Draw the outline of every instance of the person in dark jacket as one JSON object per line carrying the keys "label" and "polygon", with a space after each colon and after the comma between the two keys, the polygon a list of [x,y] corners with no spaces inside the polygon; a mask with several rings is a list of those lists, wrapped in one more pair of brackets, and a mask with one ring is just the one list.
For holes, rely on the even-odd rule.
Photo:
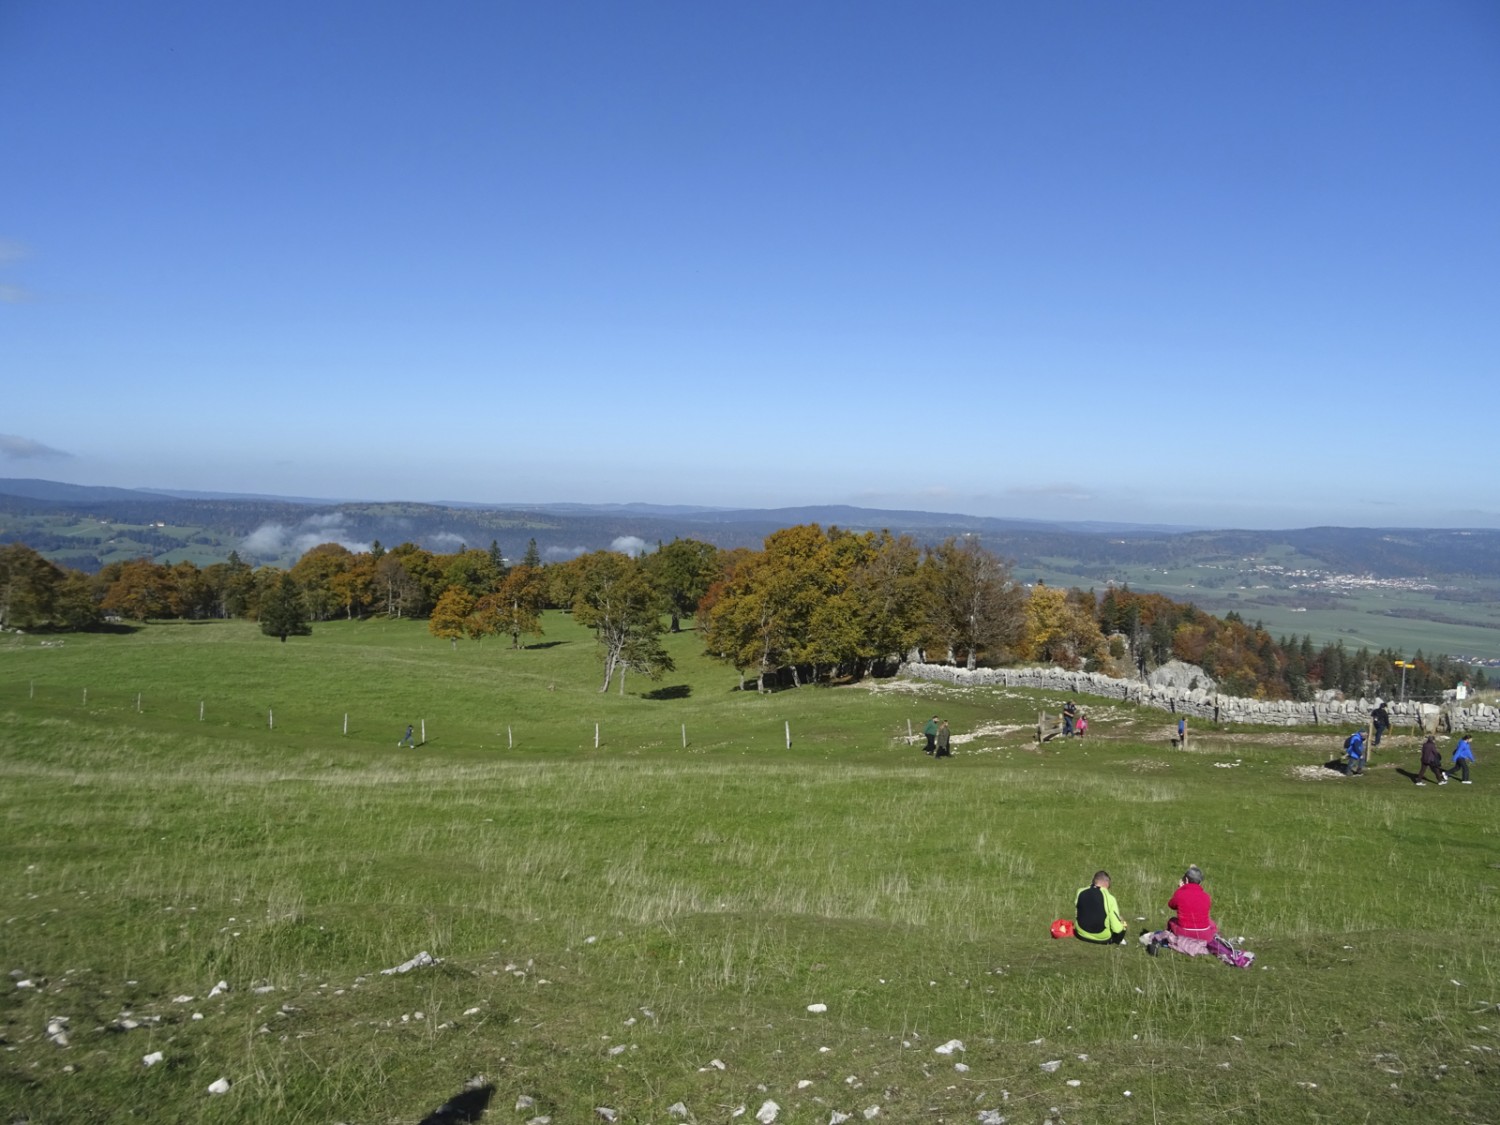
{"label": "person in dark jacket", "polygon": [[942,757],[951,756],[950,744],[951,736],[949,724],[946,720],[942,720],[939,725],[936,741],[935,757]]}
{"label": "person in dark jacket", "polygon": [[1373,731],[1372,746],[1379,747],[1384,733],[1390,726],[1390,716],[1386,705],[1383,700],[1371,713]]}
{"label": "person in dark jacket", "polygon": [[939,729],[939,718],[934,715],[923,728],[923,733],[926,740],[925,753],[932,755],[935,751],[935,742]]}
{"label": "person in dark jacket", "polygon": [[1441,754],[1436,744],[1434,736],[1429,735],[1421,747],[1420,758],[1420,765],[1415,784],[1419,786],[1425,785],[1424,777],[1427,770],[1431,769],[1435,780],[1440,785],[1447,784],[1447,780],[1441,769]]}
{"label": "person in dark jacket", "polygon": [[1096,944],[1121,944],[1125,938],[1126,925],[1120,917],[1118,905],[1110,891],[1110,875],[1101,869],[1095,875],[1090,885],[1080,890],[1076,898],[1076,913],[1075,936],[1080,940]]}

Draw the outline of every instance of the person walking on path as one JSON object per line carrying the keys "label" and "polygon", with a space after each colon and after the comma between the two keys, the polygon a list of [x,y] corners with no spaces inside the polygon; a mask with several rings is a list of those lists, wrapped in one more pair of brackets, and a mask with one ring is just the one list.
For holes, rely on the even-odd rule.
{"label": "person walking on path", "polygon": [[1075,734],[1080,740],[1085,737],[1088,726],[1086,716],[1080,713],[1075,728]]}
{"label": "person walking on path", "polygon": [[1064,737],[1072,737],[1075,730],[1077,714],[1077,708],[1073,701],[1069,700],[1064,705],[1062,709],[1063,731]]}
{"label": "person walking on path", "polygon": [[923,733],[926,740],[925,753],[931,755],[935,753],[935,742],[939,729],[939,720],[937,716],[933,716],[923,728]]}
{"label": "person walking on path", "polygon": [[1390,728],[1390,717],[1386,704],[1383,700],[1371,713],[1373,730],[1372,748],[1379,748],[1384,732]]}
{"label": "person walking on path", "polygon": [[1080,940],[1096,944],[1122,944],[1125,938],[1126,925],[1120,917],[1118,905],[1109,889],[1111,880],[1107,871],[1100,870],[1095,875],[1090,885],[1077,892],[1075,936]]}
{"label": "person walking on path", "polygon": [[1185,748],[1186,728],[1186,722],[1185,717],[1179,717],[1177,727],[1177,746],[1180,750]]}
{"label": "person walking on path", "polygon": [[1429,734],[1427,738],[1422,745],[1420,755],[1420,765],[1416,780],[1416,785],[1421,786],[1425,785],[1424,777],[1427,770],[1431,769],[1435,780],[1440,786],[1448,783],[1441,769],[1441,754],[1436,744],[1434,736]]}
{"label": "person walking on path", "polygon": [[412,724],[408,724],[403,737],[398,743],[398,747],[403,746],[410,748],[414,748],[414,728]]}
{"label": "person walking on path", "polygon": [[1358,776],[1363,774],[1365,769],[1365,750],[1363,732],[1355,731],[1345,740],[1344,749],[1348,757],[1348,766],[1346,772],[1348,776]]}
{"label": "person walking on path", "polygon": [[951,756],[950,744],[951,736],[949,724],[946,720],[941,720],[937,734],[935,754],[936,757],[946,757]]}
{"label": "person walking on path", "polygon": [[1461,737],[1453,752],[1453,765],[1445,772],[1450,775],[1457,773],[1461,774],[1461,783],[1466,785],[1471,784],[1470,775],[1470,766],[1474,759],[1469,739],[1466,735]]}

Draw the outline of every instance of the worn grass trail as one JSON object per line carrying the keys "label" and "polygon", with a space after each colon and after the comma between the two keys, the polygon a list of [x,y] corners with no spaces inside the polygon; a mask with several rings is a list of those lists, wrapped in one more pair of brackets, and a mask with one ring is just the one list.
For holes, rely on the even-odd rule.
{"label": "worn grass trail", "polygon": [[[1500,860],[1495,800],[1485,785],[1414,788],[1386,762],[1361,781],[1306,781],[1293,771],[1329,757],[1316,740],[1273,733],[1200,736],[1191,755],[1165,749],[1162,717],[1115,706],[1093,709],[1090,742],[1037,752],[1024,731],[1042,697],[1014,691],[811,689],[762,698],[728,691],[735,679],[683,649],[679,677],[601,698],[587,641],[549,618],[550,649],[453,651],[407,624],[352,623],[282,646],[235,626],[167,627],[44,649],[33,639],[0,649],[0,952],[33,988],[3,987],[0,1108],[25,1121],[416,1122],[478,1073],[497,1087],[486,1121],[588,1122],[603,1105],[628,1122],[666,1122],[679,1101],[697,1122],[747,1120],[770,1098],[786,1123],[821,1122],[879,1105],[883,1120],[974,1122],[987,1109],[1016,1121],[1492,1121],[1500,1101],[1500,942],[1493,928]],[[1220,923],[1260,956],[1256,969],[1048,940],[1045,929],[1097,866],[1109,867],[1126,916],[1156,923],[1186,863],[1204,866]],[[936,709],[968,735],[952,761],[934,762],[904,744],[905,721]],[[401,715],[421,706],[441,735],[418,753],[394,748]],[[255,688],[277,696],[274,731],[248,702],[242,722],[228,706]],[[529,733],[514,751],[489,743],[499,714]],[[345,737],[325,719],[347,707],[369,724]],[[423,949],[442,964],[382,976]],[[225,715],[196,720],[201,696],[221,700]],[[55,1016],[68,1017],[66,1048],[47,1037]],[[948,1057],[932,1049],[956,1037],[966,1050]],[[222,1098],[204,1092],[220,1076],[233,1084]],[[688,750],[667,737],[688,723]],[[593,751],[593,721],[610,733]]]}

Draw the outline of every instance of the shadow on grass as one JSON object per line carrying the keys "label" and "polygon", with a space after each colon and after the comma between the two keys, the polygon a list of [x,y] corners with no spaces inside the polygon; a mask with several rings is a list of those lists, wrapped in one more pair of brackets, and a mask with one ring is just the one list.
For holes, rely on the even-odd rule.
{"label": "shadow on grass", "polygon": [[674,700],[690,698],[692,690],[691,685],[681,684],[662,687],[642,694],[642,699],[655,700]]}
{"label": "shadow on grass", "polygon": [[523,650],[539,650],[548,649],[569,643],[561,640],[555,640],[553,641],[535,642],[522,646]]}
{"label": "shadow on grass", "polygon": [[493,1084],[486,1083],[481,1085],[468,1085],[464,1090],[421,1120],[420,1125],[458,1125],[480,1121],[496,1091]]}

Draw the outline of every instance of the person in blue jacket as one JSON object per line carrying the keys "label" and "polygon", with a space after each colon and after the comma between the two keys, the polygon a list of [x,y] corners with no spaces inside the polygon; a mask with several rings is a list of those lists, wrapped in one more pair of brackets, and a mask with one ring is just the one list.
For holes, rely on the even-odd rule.
{"label": "person in blue jacket", "polygon": [[1348,757],[1347,775],[1352,776],[1363,775],[1365,767],[1365,759],[1364,737],[1362,732],[1356,731],[1345,740],[1344,749]]}
{"label": "person in blue jacket", "polygon": [[1474,760],[1471,746],[1467,735],[1461,737],[1453,752],[1453,764],[1445,773],[1450,776],[1456,773],[1461,775],[1462,784],[1471,784],[1470,775],[1470,765]]}

